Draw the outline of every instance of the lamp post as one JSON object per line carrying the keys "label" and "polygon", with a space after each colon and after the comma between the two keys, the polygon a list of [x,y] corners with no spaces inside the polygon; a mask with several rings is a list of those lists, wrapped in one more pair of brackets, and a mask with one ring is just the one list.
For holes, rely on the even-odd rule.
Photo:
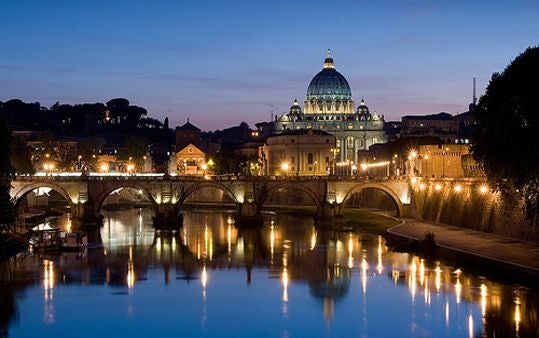
{"label": "lamp post", "polygon": [[287,173],[289,169],[289,163],[287,162],[283,162],[281,165],[281,169],[284,174],[284,176],[287,176]]}
{"label": "lamp post", "polygon": [[336,156],[337,148],[331,148],[332,157],[331,172],[332,175],[336,175]]}
{"label": "lamp post", "polygon": [[428,163],[429,155],[427,154],[424,155],[425,165],[425,177],[429,178],[428,177]]}
{"label": "lamp post", "polygon": [[416,150],[412,149],[409,154],[408,157],[409,167],[411,172],[407,174],[409,175],[407,176],[415,176],[415,160],[418,155]]}
{"label": "lamp post", "polygon": [[44,163],[43,167],[45,171],[45,175],[47,176],[48,175],[52,176],[52,173],[55,167],[54,164],[50,163]]}

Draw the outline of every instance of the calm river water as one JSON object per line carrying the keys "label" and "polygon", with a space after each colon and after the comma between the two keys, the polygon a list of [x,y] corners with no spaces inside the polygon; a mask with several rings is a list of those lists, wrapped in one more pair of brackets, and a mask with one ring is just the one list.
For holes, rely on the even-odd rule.
{"label": "calm river water", "polygon": [[145,209],[132,209],[107,213],[101,233],[102,246],[80,253],[42,254],[23,253],[0,264],[1,291],[0,306],[0,335],[12,337],[347,337],[539,337],[537,292],[515,284],[504,284],[480,276],[466,269],[434,262],[428,263],[420,257],[389,251],[382,237],[358,232],[338,232],[315,227],[311,218],[268,213],[264,227],[257,229],[237,229],[227,211],[185,211],[183,229],[175,233],[156,232],[152,229],[150,212]]}

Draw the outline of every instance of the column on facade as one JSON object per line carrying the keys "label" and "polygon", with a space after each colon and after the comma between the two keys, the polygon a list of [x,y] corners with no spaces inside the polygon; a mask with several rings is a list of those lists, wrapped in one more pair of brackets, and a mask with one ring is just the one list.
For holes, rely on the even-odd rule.
{"label": "column on facade", "polygon": [[340,139],[341,145],[341,161],[345,161],[346,159],[346,139],[345,137]]}
{"label": "column on facade", "polygon": [[358,142],[357,138],[353,138],[353,142],[354,148],[353,146],[354,156],[354,164],[357,165],[358,165]]}

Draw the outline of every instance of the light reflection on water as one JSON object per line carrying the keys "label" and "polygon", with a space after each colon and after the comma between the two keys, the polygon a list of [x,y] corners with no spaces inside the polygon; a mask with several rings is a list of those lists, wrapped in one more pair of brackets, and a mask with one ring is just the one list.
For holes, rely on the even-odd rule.
{"label": "light reflection on water", "polygon": [[252,229],[236,228],[229,213],[185,211],[183,228],[175,232],[155,232],[151,226],[151,212],[146,209],[132,209],[116,212],[106,212],[101,235],[104,247],[83,253],[20,255],[0,266],[4,285],[12,287],[15,296],[0,299],[1,309],[16,308],[15,313],[2,312],[4,326],[11,337],[40,336],[47,337],[68,336],[91,337],[103,334],[136,337],[154,336],[158,331],[161,336],[217,337],[222,336],[302,337],[317,336],[413,337],[417,336],[452,337],[511,336],[537,336],[537,293],[515,286],[503,285],[460,269],[388,249],[382,237],[358,232],[340,232],[314,226],[311,219],[280,215],[269,217],[264,227]]}

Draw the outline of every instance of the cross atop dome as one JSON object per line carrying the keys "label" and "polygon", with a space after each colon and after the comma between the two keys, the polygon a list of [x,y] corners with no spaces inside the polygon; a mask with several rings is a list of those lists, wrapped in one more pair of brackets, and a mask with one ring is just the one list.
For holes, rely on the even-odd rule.
{"label": "cross atop dome", "polygon": [[324,68],[334,68],[334,64],[333,59],[331,56],[331,51],[332,50],[328,49],[326,59],[325,57],[324,64]]}

